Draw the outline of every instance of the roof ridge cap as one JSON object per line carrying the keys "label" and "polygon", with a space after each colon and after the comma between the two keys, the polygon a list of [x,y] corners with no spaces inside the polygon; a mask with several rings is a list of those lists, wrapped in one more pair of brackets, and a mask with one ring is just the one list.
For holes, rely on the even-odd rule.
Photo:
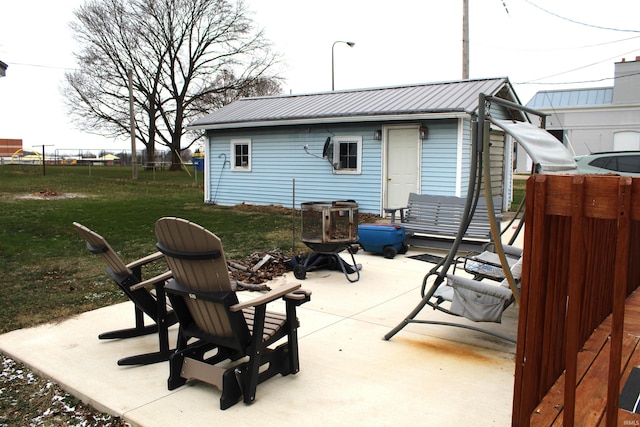
{"label": "roof ridge cap", "polygon": [[376,91],[400,89],[455,84],[472,83],[481,81],[502,80],[508,81],[508,77],[495,77],[491,78],[479,78],[460,80],[456,80],[422,83],[416,83],[391,86],[385,86],[365,88],[359,88],[330,91],[316,92],[293,94],[283,94],[267,96],[244,97],[237,100],[240,101],[247,101],[269,99],[288,98],[333,95],[351,93],[372,92]]}

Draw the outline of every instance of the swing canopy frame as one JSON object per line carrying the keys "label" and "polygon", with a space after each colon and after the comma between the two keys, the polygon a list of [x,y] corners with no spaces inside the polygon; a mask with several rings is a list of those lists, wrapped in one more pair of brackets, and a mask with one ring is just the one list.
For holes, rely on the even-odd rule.
{"label": "swing canopy frame", "polygon": [[[532,174],[577,174],[577,164],[567,148],[552,135],[544,129],[546,114],[500,98],[480,94],[477,114],[472,123],[472,144],[468,186],[465,209],[457,234],[446,256],[424,276],[421,291],[421,300],[411,312],[392,330],[383,337],[387,341],[410,323],[434,324],[459,327],[485,333],[512,342],[512,338],[497,332],[466,323],[416,319],[417,315],[427,306],[453,316],[462,316],[474,322],[500,322],[503,311],[513,303],[519,304],[520,294],[518,284],[522,260],[515,263],[509,259],[502,241],[503,233],[495,213],[491,184],[491,169],[489,152],[491,127],[497,128],[509,135],[523,148],[532,160]],[[455,264],[460,245],[472,219],[483,190],[491,228],[491,244],[504,274],[504,280],[499,285],[457,276],[448,272]],[[526,121],[506,120],[492,117],[490,112],[493,105],[515,112]],[[523,224],[522,220],[507,246],[512,245]],[[530,116],[538,116],[539,126],[532,124]],[[446,301],[452,302],[449,307],[442,304]],[[524,208],[524,198],[520,209]]]}

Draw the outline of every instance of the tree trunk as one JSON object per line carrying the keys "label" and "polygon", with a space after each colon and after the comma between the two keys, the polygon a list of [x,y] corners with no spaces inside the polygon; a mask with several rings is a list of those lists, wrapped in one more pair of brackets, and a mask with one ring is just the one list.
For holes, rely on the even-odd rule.
{"label": "tree trunk", "polygon": [[170,170],[173,171],[177,171],[182,170],[182,163],[181,159],[176,150],[172,149],[171,154],[171,163]]}
{"label": "tree trunk", "polygon": [[172,163],[170,169],[175,171],[182,169],[181,147],[182,129],[184,118],[184,110],[182,105],[183,99],[179,97],[177,104],[174,121],[174,132],[172,132],[171,139]]}
{"label": "tree trunk", "polygon": [[155,144],[152,142],[148,142],[150,143],[145,144],[146,148],[146,162],[145,169],[153,168],[151,167],[155,166]]}

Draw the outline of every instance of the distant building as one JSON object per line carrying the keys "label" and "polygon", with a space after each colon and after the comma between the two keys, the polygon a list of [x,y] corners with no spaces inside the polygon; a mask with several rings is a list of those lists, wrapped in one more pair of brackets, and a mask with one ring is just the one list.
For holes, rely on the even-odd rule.
{"label": "distant building", "polygon": [[10,157],[19,150],[23,149],[23,143],[21,139],[0,139],[0,157]]}
{"label": "distant building", "polygon": [[[548,114],[546,125],[547,130],[555,136],[577,155],[608,151],[640,150],[640,57],[636,57],[634,61],[622,61],[615,64],[614,85],[610,87],[603,87],[548,91],[540,91],[528,102],[526,106]],[[526,154],[518,155],[517,171],[527,171]]]}

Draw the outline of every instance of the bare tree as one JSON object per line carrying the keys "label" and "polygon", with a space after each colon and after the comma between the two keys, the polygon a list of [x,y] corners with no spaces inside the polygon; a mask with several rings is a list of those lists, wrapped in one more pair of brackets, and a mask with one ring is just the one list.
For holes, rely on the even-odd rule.
{"label": "bare tree", "polygon": [[109,136],[124,136],[130,134],[129,115],[128,70],[133,70],[136,137],[145,145],[148,161],[154,161],[156,143],[167,146],[171,150],[172,169],[181,168],[180,152],[191,146],[199,135],[193,135],[185,142],[185,126],[196,117],[227,104],[241,96],[270,95],[280,93],[279,78],[271,73],[279,59],[260,30],[255,29],[242,0],[234,4],[227,0],[90,0],[74,12],[77,20],[71,23],[71,29],[81,48],[76,54],[78,69],[67,73],[63,92],[72,119],[81,129]]}
{"label": "bare tree", "polygon": [[249,79],[251,80],[240,81],[230,71],[223,71],[217,75],[215,79],[211,83],[210,90],[202,96],[194,101],[194,109],[199,113],[205,114],[209,112],[220,108],[228,104],[241,97],[250,97],[274,95],[280,94],[282,91],[281,87],[277,79],[260,77]]}

